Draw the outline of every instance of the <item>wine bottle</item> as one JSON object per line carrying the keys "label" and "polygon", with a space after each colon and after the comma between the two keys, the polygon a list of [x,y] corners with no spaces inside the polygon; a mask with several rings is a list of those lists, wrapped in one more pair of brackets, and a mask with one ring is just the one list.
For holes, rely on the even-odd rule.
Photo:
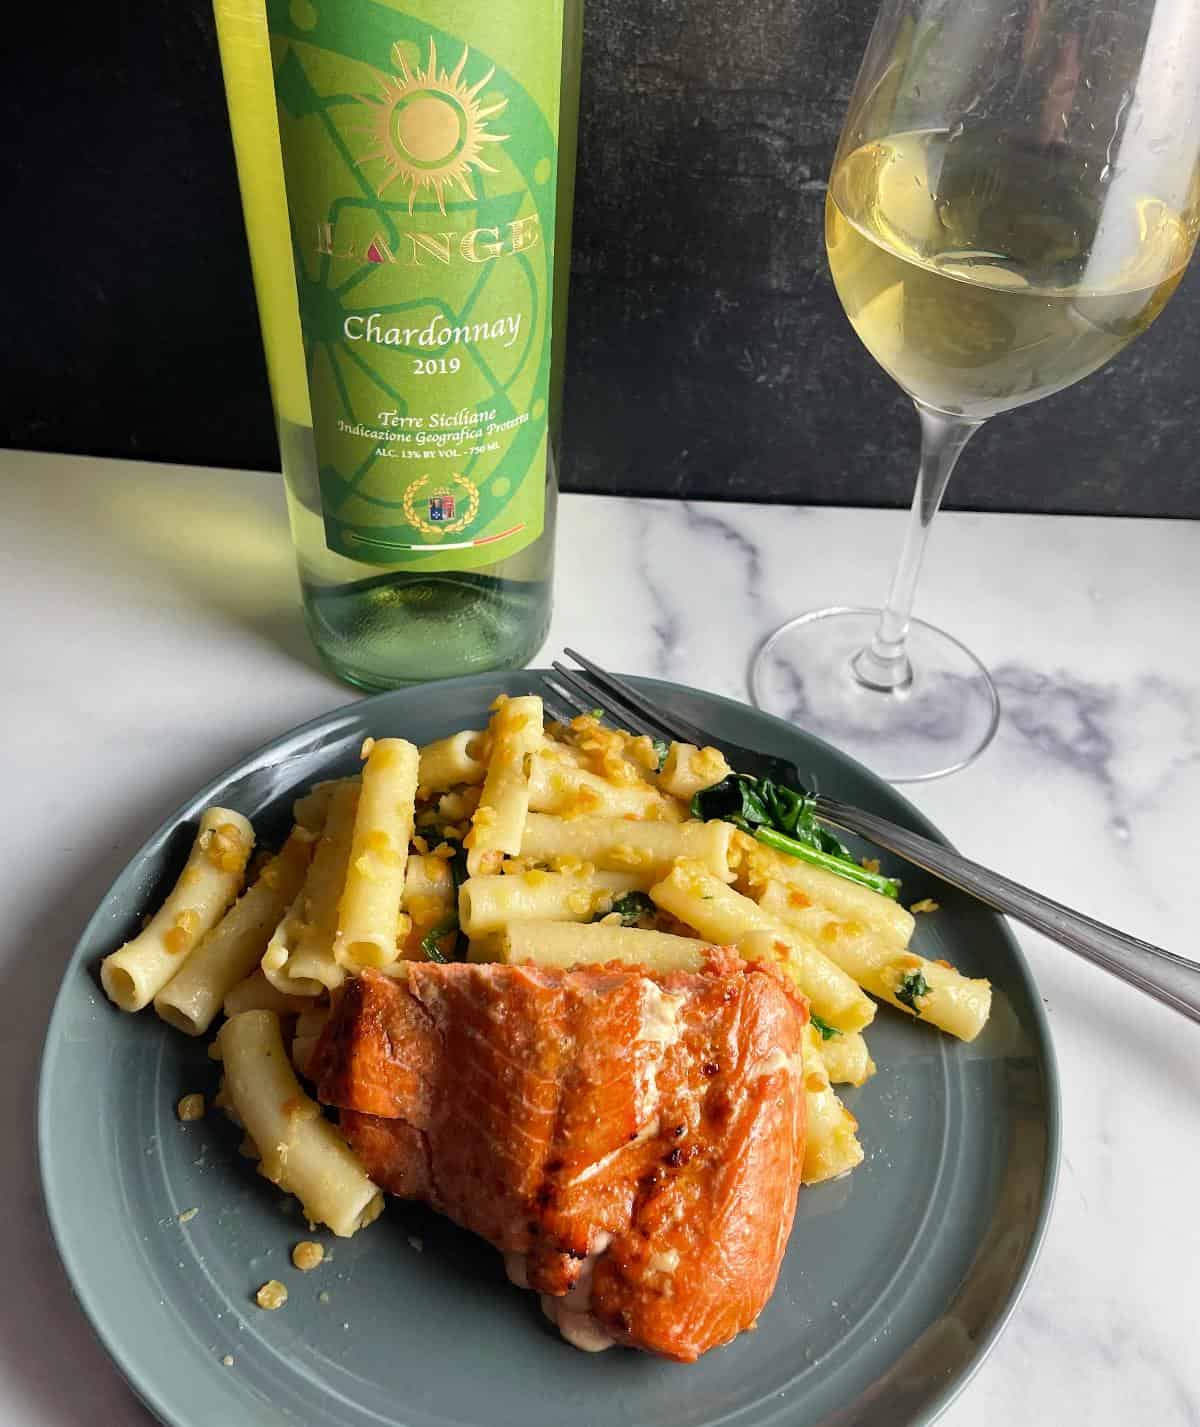
{"label": "wine bottle", "polygon": [[583,0],[294,0],[213,0],[233,142],[307,624],[322,659],[342,678],[368,690],[524,664],[544,641],[550,613]]}

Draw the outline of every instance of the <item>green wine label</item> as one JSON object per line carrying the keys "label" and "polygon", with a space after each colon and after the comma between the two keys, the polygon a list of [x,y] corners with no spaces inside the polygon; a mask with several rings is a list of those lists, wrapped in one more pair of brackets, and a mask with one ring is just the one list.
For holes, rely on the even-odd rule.
{"label": "green wine label", "polygon": [[430,570],[469,569],[506,559],[541,535],[545,510],[563,17],[561,0],[288,0],[267,0],[282,150],[326,537],[330,549],[360,561]]}

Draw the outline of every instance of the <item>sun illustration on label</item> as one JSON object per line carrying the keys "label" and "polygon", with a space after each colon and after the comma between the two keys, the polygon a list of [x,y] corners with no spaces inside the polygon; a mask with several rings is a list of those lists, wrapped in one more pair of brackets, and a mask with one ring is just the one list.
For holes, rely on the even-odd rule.
{"label": "sun illustration on label", "polygon": [[508,103],[504,98],[484,108],[477,97],[493,77],[494,66],[470,86],[464,77],[469,51],[465,46],[454,70],[439,69],[435,42],[430,37],[427,66],[410,68],[398,44],[391,49],[395,75],[377,74],[379,94],[359,96],[371,115],[369,123],[355,126],[375,140],[375,146],[361,155],[360,162],[382,160],[385,172],[376,189],[380,197],[393,184],[401,180],[409,186],[409,213],[413,212],[419,196],[428,189],[444,214],[446,190],[456,185],[473,201],[472,169],[497,173],[482,157],[486,145],[505,142],[510,135],[487,132],[487,120],[502,112]]}

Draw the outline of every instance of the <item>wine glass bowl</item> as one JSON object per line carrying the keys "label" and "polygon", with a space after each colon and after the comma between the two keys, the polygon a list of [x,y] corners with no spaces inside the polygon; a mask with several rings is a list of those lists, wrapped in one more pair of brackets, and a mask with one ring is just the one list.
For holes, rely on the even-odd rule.
{"label": "wine glass bowl", "polygon": [[[996,727],[997,695],[981,663],[961,643],[926,625],[913,640],[911,610],[927,534],[958,456],[983,420],[1062,390],[1107,363],[1156,319],[1182,278],[1200,227],[1200,8],[1190,0],[1022,0],[883,0],[835,157],[827,194],[826,245],[834,285],[851,324],[870,353],[916,403],[922,429],[922,456],[907,537],[886,605],[864,624],[864,611],[821,610],[789,622],[766,642],[751,671],[755,701],[829,737],[896,782],[934,775],[965,765],[985,747]],[[937,705],[943,714],[914,721],[914,707]]]}
{"label": "wine glass bowl", "polygon": [[1039,151],[1010,143],[982,126],[951,139],[944,130],[909,133],[862,144],[836,168],[826,206],[826,244],[833,281],[851,324],[872,355],[911,396],[938,410],[979,421],[1048,395],[1095,371],[1150,325],[1180,281],[1191,249],[1191,236],[1182,217],[1154,198],[1114,205],[1106,220],[1113,230],[1113,253],[1100,269],[1086,243],[1099,226],[1095,197],[1085,184],[1090,161],[1061,146]]}

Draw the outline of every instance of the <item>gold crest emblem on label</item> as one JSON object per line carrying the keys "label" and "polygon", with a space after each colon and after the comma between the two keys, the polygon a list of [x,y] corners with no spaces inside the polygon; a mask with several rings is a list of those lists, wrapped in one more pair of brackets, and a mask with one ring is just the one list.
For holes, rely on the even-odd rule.
{"label": "gold crest emblem on label", "polygon": [[479,510],[479,492],[475,484],[466,476],[455,473],[445,482],[436,483],[433,476],[427,475],[414,482],[405,492],[403,506],[406,519],[416,529],[426,535],[447,535],[464,531],[474,520]]}

